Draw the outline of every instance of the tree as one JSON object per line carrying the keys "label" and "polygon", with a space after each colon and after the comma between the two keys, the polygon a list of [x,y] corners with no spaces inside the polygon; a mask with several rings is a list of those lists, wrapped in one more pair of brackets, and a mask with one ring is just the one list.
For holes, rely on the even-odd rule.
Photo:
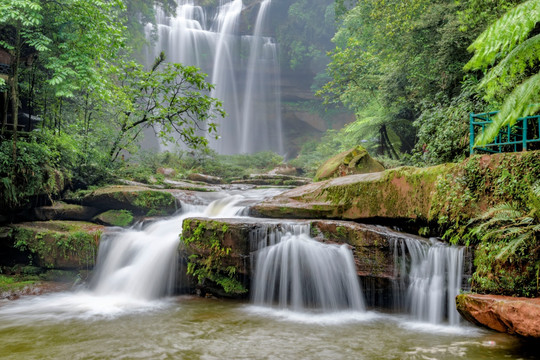
{"label": "tree", "polygon": [[470,45],[469,50],[475,52],[474,56],[464,67],[468,70],[484,70],[485,75],[480,84],[480,88],[485,92],[485,99],[489,102],[495,103],[502,102],[501,109],[494,119],[492,124],[478,137],[477,144],[485,145],[494,139],[502,127],[515,124],[518,118],[534,114],[540,109],[540,74],[539,70],[540,58],[540,34],[535,30],[540,19],[540,0],[528,0],[514,7],[490,26]]}
{"label": "tree", "polygon": [[201,73],[198,68],[175,63],[164,63],[165,56],[162,52],[149,71],[145,71],[142,66],[132,61],[126,62],[118,75],[118,85],[115,90],[116,113],[113,115],[116,133],[109,152],[111,162],[115,161],[122,150],[126,148],[138,138],[144,128],[152,127],[157,131],[159,136],[166,141],[174,141],[173,133],[177,134],[182,142],[192,148],[208,146],[204,133],[215,134],[217,124],[211,120],[218,116],[225,117],[221,102],[207,95],[215,87],[205,81],[206,74]]}
{"label": "tree", "polygon": [[17,131],[20,100],[21,73],[24,69],[23,58],[31,57],[40,64],[44,82],[39,86],[48,88],[47,92],[58,98],[69,98],[74,96],[75,92],[85,88],[92,87],[104,89],[107,81],[102,70],[107,68],[123,44],[123,27],[118,19],[123,7],[122,1],[118,0],[111,1],[101,0],[88,1],[82,0],[70,0],[61,2],[32,0],[5,0],[0,5],[0,47],[6,49],[11,54],[11,73],[8,79],[12,104],[13,132],[13,158],[16,156]]}

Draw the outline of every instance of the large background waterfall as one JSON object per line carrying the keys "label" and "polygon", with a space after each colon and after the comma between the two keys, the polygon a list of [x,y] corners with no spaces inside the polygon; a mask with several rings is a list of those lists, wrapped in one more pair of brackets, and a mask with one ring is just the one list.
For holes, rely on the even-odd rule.
{"label": "large background waterfall", "polygon": [[[210,13],[203,7],[194,5],[193,0],[178,0],[178,6],[175,18],[166,16],[158,9],[157,24],[157,42],[148,52],[147,64],[151,64],[156,56],[163,50],[166,54],[168,61],[200,67],[209,77],[209,81],[216,86],[210,95],[222,101],[227,117],[219,121],[218,133],[221,139],[209,138],[211,147],[222,154],[251,153],[270,150],[283,154],[283,140],[281,118],[280,71],[277,54],[278,50],[275,41],[265,35],[268,10],[271,5],[271,0],[265,0],[260,3],[255,22],[251,24],[252,32],[245,34],[240,33],[239,24],[244,6],[241,0],[221,1],[214,13]],[[147,27],[147,36],[151,38],[152,26],[150,23]]]}

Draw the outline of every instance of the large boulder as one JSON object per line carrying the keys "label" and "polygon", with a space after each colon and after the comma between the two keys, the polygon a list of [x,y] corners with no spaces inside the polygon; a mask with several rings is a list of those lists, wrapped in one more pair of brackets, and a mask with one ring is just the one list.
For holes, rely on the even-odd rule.
{"label": "large boulder", "polygon": [[540,298],[520,298],[496,295],[461,294],[456,297],[457,308],[462,316],[473,323],[496,331],[532,338],[540,338]]}
{"label": "large boulder", "polygon": [[278,218],[319,218],[351,220],[365,220],[369,219],[390,220],[402,220],[406,221],[420,219],[427,222],[430,213],[432,194],[435,189],[437,176],[453,165],[443,165],[438,167],[424,169],[420,168],[405,168],[389,170],[384,172],[351,175],[314,183],[290,190],[254,206],[251,211],[256,216]]}
{"label": "large boulder", "polygon": [[44,268],[77,269],[87,269],[95,264],[99,242],[104,230],[104,226],[78,221],[40,221],[15,224],[10,226],[12,230],[10,236],[14,248],[31,256],[33,265]]}
{"label": "large boulder", "polygon": [[383,166],[369,155],[366,149],[361,146],[357,146],[332,157],[320,166],[316,173],[314,180],[318,181],[347,175],[380,172],[385,170]]}
{"label": "large boulder", "polygon": [[208,184],[223,184],[223,180],[219,177],[208,175],[197,173],[191,173],[188,175],[188,179],[192,181],[196,181]]}
{"label": "large boulder", "polygon": [[115,185],[101,188],[84,193],[78,198],[70,198],[69,201],[79,201],[82,205],[94,207],[103,211],[110,210],[130,210],[136,215],[166,215],[174,213],[178,207],[176,199],[170,191],[153,189],[148,187],[140,186]]}

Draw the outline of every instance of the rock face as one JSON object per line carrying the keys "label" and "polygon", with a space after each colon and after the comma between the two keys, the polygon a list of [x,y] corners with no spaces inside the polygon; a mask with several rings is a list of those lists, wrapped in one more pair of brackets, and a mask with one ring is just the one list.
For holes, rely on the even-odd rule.
{"label": "rock face", "polygon": [[456,297],[457,308],[461,315],[466,319],[478,325],[500,332],[504,332],[525,337],[540,338],[540,298],[533,299],[494,295],[462,294]]}
{"label": "rock face", "polygon": [[[292,225],[310,225],[312,237],[322,242],[350,245],[355,259],[358,275],[363,277],[379,279],[383,283],[394,279],[396,275],[394,268],[393,241],[412,236],[402,234],[380,226],[366,225],[343,221],[323,220],[291,220],[281,221],[269,219],[237,218],[225,219],[190,218],[184,221],[182,239],[188,256],[192,256],[191,261],[196,268],[209,266],[212,274],[222,276],[229,276],[234,280],[240,282],[246,289],[249,285],[249,278],[251,271],[251,253],[257,249],[257,243],[260,238],[277,231],[281,231]],[[203,277],[198,279],[200,285],[207,291],[212,293],[216,293],[216,286],[207,286],[210,280]],[[223,249],[222,255],[212,253],[212,249]],[[235,269],[232,275],[226,275],[231,266]],[[223,290],[218,294],[223,296]]]}
{"label": "rock face", "polygon": [[317,171],[315,177],[314,181],[324,180],[337,177],[355,174],[359,174],[380,172],[385,170],[383,166],[369,155],[366,149],[361,146],[357,146],[333,157],[326,161]]}

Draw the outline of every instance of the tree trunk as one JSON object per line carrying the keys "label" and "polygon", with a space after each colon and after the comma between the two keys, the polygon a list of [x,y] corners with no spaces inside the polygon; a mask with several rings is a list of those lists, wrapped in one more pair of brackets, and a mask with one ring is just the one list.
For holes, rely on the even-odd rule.
{"label": "tree trunk", "polygon": [[12,68],[11,91],[12,110],[13,126],[13,136],[12,140],[13,146],[12,151],[13,163],[15,163],[17,158],[17,143],[18,121],[18,106],[19,102],[18,83],[19,67],[21,51],[21,41],[20,30],[21,26],[20,25],[16,27],[16,32],[15,36],[16,40],[15,45],[14,56],[12,56]]}
{"label": "tree trunk", "polygon": [[8,109],[9,99],[8,92],[6,91],[0,93],[0,103],[1,113],[0,111],[2,127],[1,128],[1,132],[2,136],[5,132],[7,127],[7,121]]}

